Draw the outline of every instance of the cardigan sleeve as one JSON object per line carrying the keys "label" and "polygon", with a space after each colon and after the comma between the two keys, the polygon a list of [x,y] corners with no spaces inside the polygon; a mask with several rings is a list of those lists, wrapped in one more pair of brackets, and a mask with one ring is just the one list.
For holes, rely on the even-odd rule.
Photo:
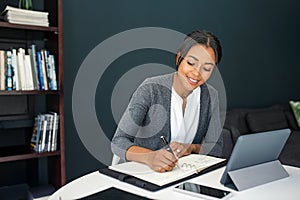
{"label": "cardigan sleeve", "polygon": [[133,94],[129,103],[119,123],[113,138],[112,139],[111,146],[112,152],[122,160],[125,161],[126,159],[126,151],[132,146],[137,144],[134,143],[134,139],[139,129],[148,121],[146,116],[151,102],[151,93],[149,90],[149,85],[141,84]]}

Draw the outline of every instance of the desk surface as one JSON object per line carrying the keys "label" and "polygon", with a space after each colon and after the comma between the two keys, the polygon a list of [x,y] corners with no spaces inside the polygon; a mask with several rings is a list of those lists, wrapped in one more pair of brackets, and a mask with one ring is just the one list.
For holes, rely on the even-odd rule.
{"label": "desk surface", "polygon": [[[198,177],[192,179],[189,181],[209,186],[232,191],[233,195],[231,199],[234,200],[244,200],[263,199],[265,200],[270,199],[274,200],[277,199],[300,200],[300,168],[288,166],[284,166],[290,176],[286,178],[262,185],[239,192],[235,191],[223,186],[219,181],[224,170],[224,167]],[[186,199],[187,195],[174,191],[173,190],[174,186],[169,187],[155,192],[151,192],[117,180],[102,174],[96,171],[79,178],[69,183],[61,188],[51,196],[49,200],[68,200],[83,197],[103,190],[113,186],[135,194],[141,195],[153,199]],[[188,199],[193,200],[199,200],[199,198],[188,195]]]}

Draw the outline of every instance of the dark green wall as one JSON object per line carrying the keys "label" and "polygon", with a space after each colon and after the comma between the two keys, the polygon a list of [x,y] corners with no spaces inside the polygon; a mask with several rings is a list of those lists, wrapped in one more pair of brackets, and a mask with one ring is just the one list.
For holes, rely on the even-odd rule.
{"label": "dark green wall", "polygon": [[[223,45],[224,56],[219,68],[226,88],[228,108],[247,107],[258,107],[270,105],[276,103],[286,103],[291,99],[299,99],[300,95],[298,87],[300,70],[299,61],[300,53],[298,36],[300,36],[300,0],[254,0],[250,1],[230,0],[223,1],[217,0],[196,0],[192,1],[166,0],[128,0],[110,1],[88,0],[84,1],[74,0],[63,0],[64,11],[65,93],[65,118],[67,169],[67,177],[69,181],[80,176],[103,166],[87,152],[79,139],[74,125],[72,113],[72,90],[76,74],[81,64],[90,51],[101,42],[113,35],[129,29],[149,26],[169,28],[183,33],[187,33],[195,29],[207,29],[218,35]],[[153,62],[171,64],[173,57],[155,52],[151,52],[151,60],[145,51],[133,55],[129,55],[113,65],[122,65],[123,72],[138,64]],[[115,129],[115,124],[111,117],[109,101],[104,95],[96,95],[97,109],[99,113],[99,121],[103,121],[105,130],[110,136]],[[119,77],[121,72],[115,66],[105,74],[112,77]],[[113,85],[106,81],[106,86],[102,94],[110,95]]]}

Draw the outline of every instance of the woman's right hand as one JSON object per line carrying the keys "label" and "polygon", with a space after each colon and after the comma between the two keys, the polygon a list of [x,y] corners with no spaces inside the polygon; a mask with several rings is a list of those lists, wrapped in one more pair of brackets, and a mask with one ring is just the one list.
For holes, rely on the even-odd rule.
{"label": "woman's right hand", "polygon": [[160,150],[149,152],[147,156],[147,163],[146,163],[149,167],[155,171],[160,172],[165,172],[170,171],[175,167],[178,160],[176,159],[174,155],[165,149],[160,149]]}

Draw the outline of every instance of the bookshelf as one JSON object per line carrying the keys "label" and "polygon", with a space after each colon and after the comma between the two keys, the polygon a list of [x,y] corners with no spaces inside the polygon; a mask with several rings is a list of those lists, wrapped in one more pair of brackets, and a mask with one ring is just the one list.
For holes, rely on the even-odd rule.
{"label": "bookshelf", "polygon": [[[0,198],[4,197],[18,199],[24,199],[27,191],[30,187],[47,184],[51,184],[57,189],[66,183],[65,165],[64,126],[64,92],[63,43],[62,12],[62,0],[33,0],[33,9],[43,11],[49,12],[49,27],[12,24],[4,21],[0,21],[0,49],[3,50],[11,48],[21,48],[28,49],[31,44],[35,44],[37,49],[47,49],[54,55],[55,61],[58,90],[24,90],[0,91],[0,190]],[[34,117],[39,113],[44,113],[50,111],[56,112],[59,116],[58,138],[57,142],[58,147],[56,151],[50,152],[36,153],[30,149],[30,143],[34,122]],[[0,2],[0,10],[3,11],[6,5],[17,7],[19,1],[15,0],[6,0]]]}

